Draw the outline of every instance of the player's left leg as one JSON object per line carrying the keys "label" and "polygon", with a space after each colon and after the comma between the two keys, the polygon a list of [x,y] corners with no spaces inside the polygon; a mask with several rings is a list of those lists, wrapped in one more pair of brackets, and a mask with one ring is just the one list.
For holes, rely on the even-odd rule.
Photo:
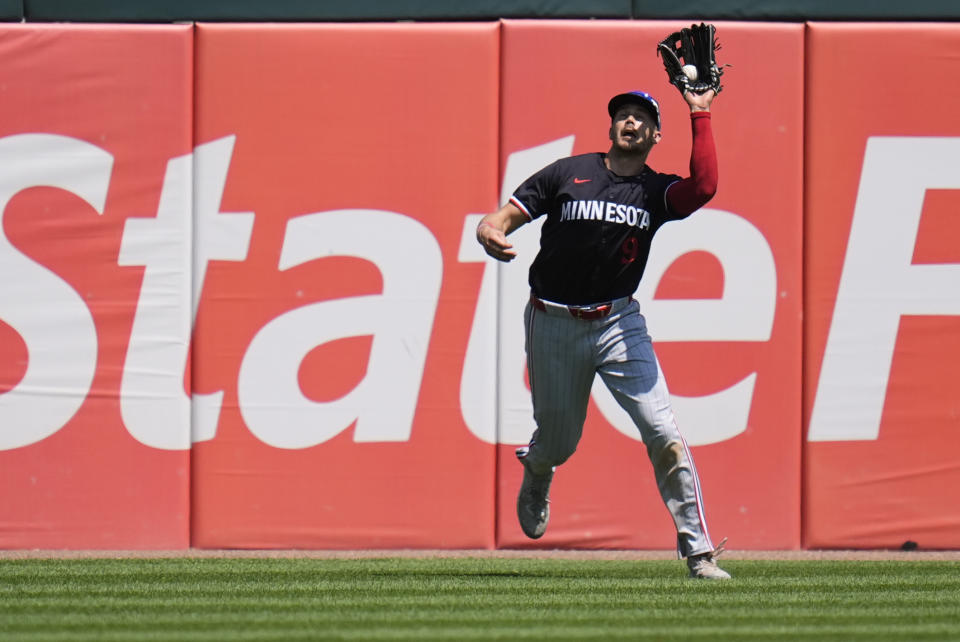
{"label": "player's left leg", "polygon": [[690,451],[677,426],[663,374],[656,357],[644,318],[639,312],[639,305],[634,301],[624,310],[610,319],[601,338],[599,374],[619,404],[627,411],[639,429],[653,467],[661,497],[672,516],[678,533],[678,552],[683,557],[691,558],[714,551],[705,520],[699,479]]}

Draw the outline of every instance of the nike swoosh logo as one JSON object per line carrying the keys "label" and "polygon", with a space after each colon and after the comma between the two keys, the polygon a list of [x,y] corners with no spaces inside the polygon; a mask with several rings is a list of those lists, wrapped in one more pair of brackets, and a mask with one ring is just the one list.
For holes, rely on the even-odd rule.
{"label": "nike swoosh logo", "polygon": [[588,182],[589,182],[593,179],[586,179],[574,178],[574,183],[576,184],[580,184]]}

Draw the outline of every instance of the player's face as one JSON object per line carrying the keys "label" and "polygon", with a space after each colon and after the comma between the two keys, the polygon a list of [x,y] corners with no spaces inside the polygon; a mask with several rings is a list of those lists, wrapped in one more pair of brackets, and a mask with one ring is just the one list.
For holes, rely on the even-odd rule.
{"label": "player's face", "polygon": [[615,147],[623,151],[647,152],[661,139],[661,134],[656,125],[656,119],[647,109],[638,104],[632,104],[628,103],[617,110],[613,117],[609,134],[610,139]]}

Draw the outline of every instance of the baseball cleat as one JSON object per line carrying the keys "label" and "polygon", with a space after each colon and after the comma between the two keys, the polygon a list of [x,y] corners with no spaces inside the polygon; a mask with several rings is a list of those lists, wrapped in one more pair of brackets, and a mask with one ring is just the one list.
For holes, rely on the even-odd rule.
{"label": "baseball cleat", "polygon": [[716,560],[724,550],[724,546],[726,542],[726,538],[724,538],[718,547],[713,551],[686,558],[691,578],[719,580],[731,579],[731,575],[722,569],[717,565]]}
{"label": "baseball cleat", "polygon": [[524,474],[517,501],[517,513],[521,528],[528,537],[534,539],[540,538],[545,532],[550,517],[549,492],[553,474],[553,470],[543,475],[536,475],[530,471],[519,451],[517,455],[524,467]]}

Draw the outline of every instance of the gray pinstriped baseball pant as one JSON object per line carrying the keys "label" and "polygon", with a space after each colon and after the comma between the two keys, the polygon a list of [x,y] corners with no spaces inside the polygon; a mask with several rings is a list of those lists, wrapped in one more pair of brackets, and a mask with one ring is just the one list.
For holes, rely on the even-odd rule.
{"label": "gray pinstriped baseball pant", "polygon": [[618,299],[608,317],[594,320],[579,320],[562,307],[548,305],[544,311],[528,303],[524,314],[528,371],[536,427],[525,461],[534,472],[543,472],[566,461],[574,452],[581,437],[594,376],[598,373],[617,401],[628,413],[639,430],[653,468],[661,497],[672,516],[678,533],[678,553],[684,557],[714,550],[705,521],[698,477],[691,454],[676,424],[667,387],[638,303],[630,298]]}

